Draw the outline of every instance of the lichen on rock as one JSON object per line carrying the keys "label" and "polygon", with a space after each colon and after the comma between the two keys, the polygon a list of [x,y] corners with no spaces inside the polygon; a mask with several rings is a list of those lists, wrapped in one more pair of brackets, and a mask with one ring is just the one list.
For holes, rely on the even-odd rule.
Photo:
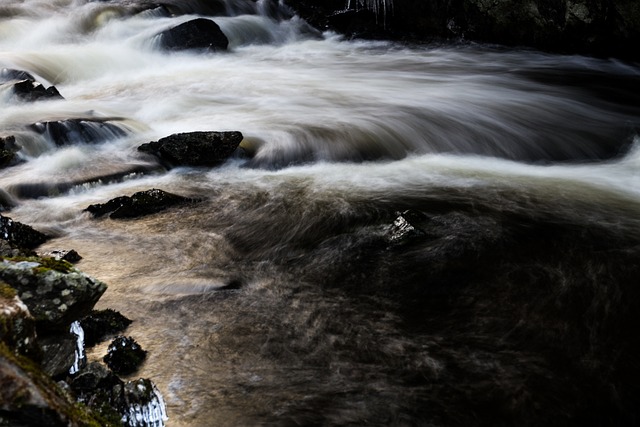
{"label": "lichen on rock", "polygon": [[41,329],[66,331],[70,324],[88,314],[100,297],[106,290],[106,284],[75,269],[67,262],[44,258],[33,257],[25,259],[16,259],[4,258],[0,263],[0,278],[13,287],[17,292],[20,298],[27,306]]}

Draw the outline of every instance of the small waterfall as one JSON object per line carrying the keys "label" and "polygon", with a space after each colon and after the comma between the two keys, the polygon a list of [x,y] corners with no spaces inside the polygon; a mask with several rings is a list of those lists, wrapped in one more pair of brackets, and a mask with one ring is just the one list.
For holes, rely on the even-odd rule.
{"label": "small waterfall", "polygon": [[123,425],[131,427],[163,427],[168,418],[166,412],[166,406],[161,394],[153,382],[147,379],[138,379],[138,380],[130,382],[125,385],[125,392],[129,405],[122,419]]}
{"label": "small waterfall", "polygon": [[69,370],[69,374],[73,375],[77,373],[86,363],[86,357],[84,341],[84,331],[79,321],[74,321],[70,327],[70,332],[76,335],[77,339],[76,343],[75,358],[74,364],[72,366]]}

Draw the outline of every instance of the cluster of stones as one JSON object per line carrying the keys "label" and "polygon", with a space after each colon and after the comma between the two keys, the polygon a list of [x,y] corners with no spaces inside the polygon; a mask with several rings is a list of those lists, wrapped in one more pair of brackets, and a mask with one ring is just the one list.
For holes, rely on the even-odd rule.
{"label": "cluster of stones", "polygon": [[[56,251],[39,257],[33,250],[48,237],[30,227],[0,215],[0,344],[0,382],[3,386],[0,391],[0,425],[134,426],[145,425],[161,426],[167,418],[164,403],[155,385],[148,379],[124,382],[117,375],[134,373],[144,361],[147,353],[130,337],[116,336],[127,328],[131,321],[113,310],[94,311],[93,307],[107,288],[106,284],[79,271],[67,260],[78,261],[81,257],[74,251]],[[104,361],[107,366],[95,361],[87,365],[85,346],[91,346],[115,336]]]}

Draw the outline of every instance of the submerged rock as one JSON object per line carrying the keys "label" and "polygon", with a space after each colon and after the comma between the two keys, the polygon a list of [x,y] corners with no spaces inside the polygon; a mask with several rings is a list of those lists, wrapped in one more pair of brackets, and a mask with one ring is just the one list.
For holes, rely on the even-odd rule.
{"label": "submerged rock", "polygon": [[215,22],[209,19],[201,18],[197,18],[164,31],[158,34],[160,45],[163,49],[172,51],[181,50],[202,50],[210,52],[226,51],[228,46],[229,41],[220,28]]}
{"label": "submerged rock", "polygon": [[25,303],[36,320],[39,330],[54,330],[66,333],[71,323],[87,315],[107,288],[106,284],[87,275],[75,269],[69,263],[48,258],[28,257],[30,258],[4,259],[0,264],[0,278],[13,287],[17,292],[21,300]]}
{"label": "submerged rock", "polygon": [[109,346],[107,355],[104,356],[103,360],[111,370],[117,374],[127,375],[136,371],[145,359],[147,352],[141,348],[139,344],[131,337],[117,336]]}
{"label": "submerged rock", "polygon": [[13,220],[0,214],[0,238],[19,248],[32,249],[40,245],[49,239],[50,237],[34,229],[30,226]]}
{"label": "submerged rock", "polygon": [[133,322],[117,311],[110,309],[104,310],[94,310],[87,316],[83,318],[80,322],[85,334],[85,343],[87,347],[91,347],[98,343],[103,341],[108,338],[124,331]]}
{"label": "submerged rock", "polygon": [[28,129],[42,135],[56,145],[61,146],[79,143],[98,143],[123,137],[129,134],[130,130],[126,126],[121,123],[117,123],[117,119],[109,118],[74,118],[70,119],[52,121],[38,122],[28,125]]}
{"label": "submerged rock", "polygon": [[137,150],[157,156],[161,161],[169,166],[214,166],[223,162],[233,155],[243,139],[242,133],[237,131],[218,132],[213,130],[204,132],[196,132],[173,134],[155,141],[141,145]]}
{"label": "submerged rock", "polygon": [[156,189],[152,189],[135,193],[131,196],[121,196],[108,201],[107,203],[91,205],[84,210],[90,213],[95,217],[100,217],[110,213],[109,217],[113,219],[135,218],[159,212],[173,206],[197,202],[197,199],[188,198]]}

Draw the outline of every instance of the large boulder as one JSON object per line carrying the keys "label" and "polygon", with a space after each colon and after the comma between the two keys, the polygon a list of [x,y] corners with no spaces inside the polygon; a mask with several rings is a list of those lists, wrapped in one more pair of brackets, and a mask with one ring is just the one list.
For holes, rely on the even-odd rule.
{"label": "large boulder", "polygon": [[220,28],[215,22],[209,19],[201,18],[197,18],[171,28],[160,33],[156,36],[159,38],[160,46],[164,49],[172,51],[183,50],[201,50],[211,52],[226,51],[228,46],[229,41]]}
{"label": "large boulder", "polygon": [[30,258],[4,259],[0,264],[0,278],[16,290],[19,297],[25,304],[36,320],[38,330],[67,332],[71,323],[87,315],[107,288],[106,284],[77,270],[67,262],[48,258],[28,257]]}
{"label": "large boulder", "polygon": [[135,193],[131,196],[121,196],[110,200],[103,204],[92,204],[84,210],[90,213],[95,217],[100,217],[110,213],[109,218],[115,219],[134,218],[148,215],[159,212],[173,206],[198,202],[198,200],[181,196],[163,191],[159,189],[152,189]]}
{"label": "large boulder", "polygon": [[141,145],[137,150],[154,155],[169,167],[174,166],[214,166],[223,162],[234,154],[243,138],[242,133],[237,131],[218,132],[214,131],[195,132],[174,134],[155,141]]}

